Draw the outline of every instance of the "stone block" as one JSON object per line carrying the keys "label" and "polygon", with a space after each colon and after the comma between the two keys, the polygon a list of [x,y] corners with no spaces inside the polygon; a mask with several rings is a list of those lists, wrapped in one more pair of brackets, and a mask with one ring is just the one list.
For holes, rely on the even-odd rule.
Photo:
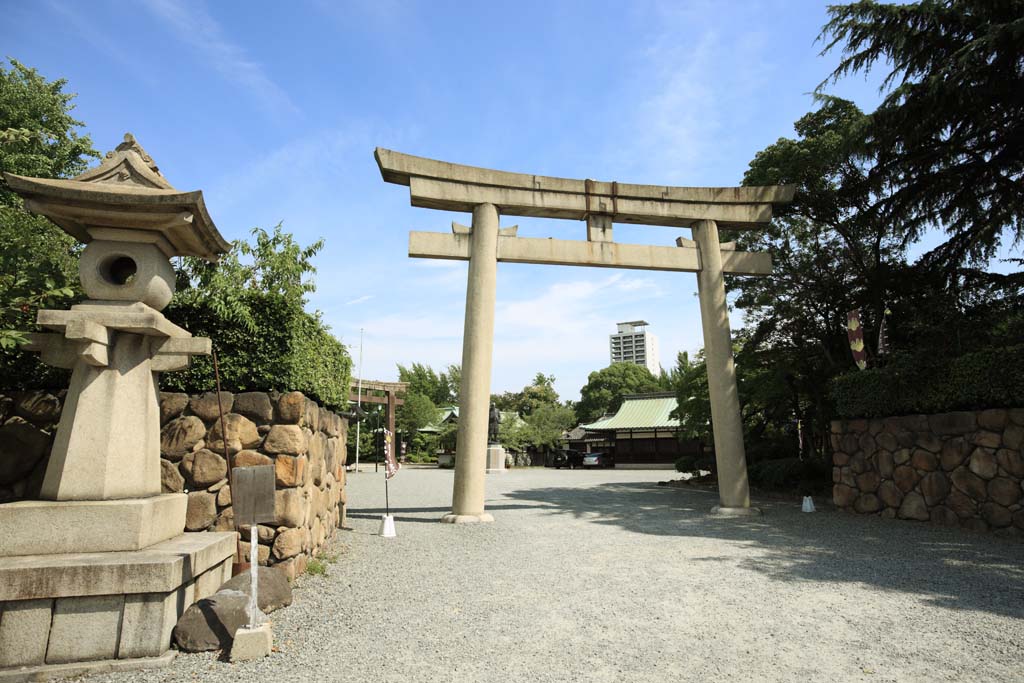
{"label": "stone block", "polygon": [[897,466],[909,463],[911,458],[911,451],[907,448],[902,448],[893,452],[893,456],[894,462]]}
{"label": "stone block", "polygon": [[289,488],[293,487],[300,486],[304,483],[306,469],[308,460],[305,456],[296,456],[284,454],[280,454],[274,459],[276,482],[276,486]]}
{"label": "stone block", "polygon": [[898,508],[902,502],[903,497],[903,493],[895,483],[887,480],[881,483],[876,494],[887,507]]}
{"label": "stone block", "polygon": [[0,505],[0,557],[70,553],[105,552],[138,550],[180,535],[184,527],[187,499],[184,494],[165,494],[148,498],[98,501],[21,501]]}
{"label": "stone block", "polygon": [[1019,479],[1024,478],[1024,455],[1020,451],[1004,448],[996,451],[996,457],[998,465],[1010,475]]}
{"label": "stone block", "polygon": [[[258,567],[258,606],[264,613],[269,614],[292,603],[293,597],[292,590],[285,572],[276,565],[272,567]],[[251,593],[251,571],[245,571],[232,578],[222,586],[222,590],[235,590],[245,593],[248,597]]]}
{"label": "stone block", "polygon": [[218,419],[221,411],[226,415],[232,411],[234,398],[232,394],[228,392],[220,392],[220,400],[218,404],[218,396],[216,392],[208,392],[198,396],[192,397],[189,401],[189,410],[205,422],[211,422]]}
{"label": "stone block", "polygon": [[976,432],[972,438],[972,443],[978,446],[996,450],[1002,443],[1002,435],[998,432],[982,430],[977,432]]}
{"label": "stone block", "polygon": [[978,515],[978,505],[976,501],[969,496],[959,490],[954,488],[946,498],[945,505],[955,512],[961,518],[970,518]]}
{"label": "stone block", "polygon": [[1000,431],[1004,428],[1008,421],[1008,415],[1006,409],[989,409],[978,413],[977,418],[979,427],[983,429],[994,431]]}
{"label": "stone block", "polygon": [[190,415],[174,419],[164,425],[160,434],[161,444],[160,449],[163,456],[173,461],[178,461],[187,453],[191,452],[194,446],[202,440],[206,433],[206,427],[199,418]]}
{"label": "stone block", "polygon": [[891,479],[895,469],[895,464],[893,454],[887,450],[879,450],[876,461],[878,472],[882,479]]}
{"label": "stone block", "polygon": [[842,508],[849,507],[853,504],[857,497],[857,491],[851,487],[840,484],[833,487],[833,501],[836,506]]}
{"label": "stone block", "polygon": [[931,522],[937,524],[944,526],[957,526],[959,523],[959,517],[949,508],[943,506],[939,506],[931,510],[930,517]]}
{"label": "stone block", "polygon": [[1012,513],[1005,507],[994,502],[988,502],[981,506],[982,517],[988,524],[995,528],[1009,527],[1012,523]]}
{"label": "stone block", "polygon": [[185,527],[186,531],[202,531],[210,527],[217,518],[216,495],[203,491],[193,491],[188,494]]}
{"label": "stone block", "polygon": [[[262,438],[255,424],[247,418],[239,414],[232,413],[224,415],[223,426],[223,431],[226,435],[226,445],[228,453],[236,453],[242,450],[253,448],[261,443]],[[218,418],[211,426],[206,438],[206,446],[215,452],[222,453],[225,447],[225,440],[222,436],[222,429],[221,422]]]}
{"label": "stone block", "polygon": [[[224,578],[223,563],[209,569],[198,576],[195,580],[195,600],[201,600],[214,594],[218,591],[224,582]],[[231,563],[230,560],[226,560],[227,565]]]}
{"label": "stone block", "polygon": [[232,662],[256,660],[271,655],[273,639],[270,624],[266,623],[254,628],[242,627],[237,630],[232,644],[230,658]]}
{"label": "stone block", "polygon": [[945,440],[942,446],[940,454],[940,464],[945,471],[952,471],[961,465],[970,451],[970,447],[966,439],[962,437],[953,437]]}
{"label": "stone block", "polygon": [[308,449],[308,440],[305,432],[298,425],[286,424],[273,425],[263,444],[263,451],[272,454],[280,454],[301,455],[306,453]]}
{"label": "stone block", "polygon": [[867,493],[859,496],[854,503],[854,508],[857,513],[874,513],[879,511],[882,507],[880,500],[872,493]]}
{"label": "stone block", "polygon": [[291,488],[275,490],[275,506],[276,522],[278,526],[291,527],[301,527],[305,520],[304,506],[305,500],[300,489]]}
{"label": "stone block", "polygon": [[0,486],[10,485],[23,479],[31,473],[37,464],[49,451],[51,443],[51,436],[22,418],[16,417],[9,420],[0,427]]}
{"label": "stone block", "polygon": [[267,423],[273,420],[274,409],[269,396],[263,392],[243,392],[235,395],[234,400],[233,412],[242,415],[258,424]]}
{"label": "stone block", "polygon": [[977,502],[981,502],[985,500],[987,496],[986,484],[984,480],[973,473],[966,467],[960,467],[952,473],[950,478],[954,486],[962,492]]}
{"label": "stone block", "polygon": [[232,457],[233,467],[245,467],[270,465],[274,464],[273,459],[266,455],[253,450],[241,450]]}
{"label": "stone block", "polygon": [[248,622],[247,606],[248,598],[245,594],[237,591],[223,591],[198,601],[186,610],[178,621],[173,631],[174,642],[180,649],[189,652],[205,651],[230,648],[236,631]]}
{"label": "stone block", "polygon": [[1021,498],[1022,492],[1020,483],[1012,479],[1004,477],[997,477],[988,482],[987,487],[988,494],[991,500],[1005,507],[1008,507],[1019,502]]}
{"label": "stone block", "polygon": [[175,419],[181,416],[188,404],[190,398],[184,393],[180,393],[160,392],[159,406],[160,412],[160,425],[162,426],[166,424],[171,420]]}
{"label": "stone block", "polygon": [[168,593],[130,594],[125,596],[124,610],[121,627],[120,642],[117,656],[122,659],[160,656],[170,648],[171,633],[178,617],[178,591],[173,591]]}
{"label": "stone block", "polygon": [[922,449],[914,450],[911,460],[911,464],[915,469],[926,472],[933,471],[938,468],[938,458],[930,451]]}
{"label": "stone block", "polygon": [[900,490],[906,493],[912,490],[919,480],[921,476],[911,467],[906,465],[902,465],[895,468],[893,476],[893,480]]}
{"label": "stone block", "polygon": [[941,435],[959,435],[973,432],[977,427],[977,420],[974,412],[970,411],[958,411],[927,416],[928,424],[932,431]]}
{"label": "stone block", "polygon": [[941,472],[931,472],[923,477],[920,483],[920,490],[928,506],[933,506],[940,502],[945,498],[949,491],[950,486],[945,474]]}
{"label": "stone block", "polygon": [[869,471],[856,476],[857,488],[861,491],[867,493],[872,493],[877,490],[880,483],[880,478],[877,472]]}
{"label": "stone block", "polygon": [[879,448],[889,451],[896,451],[899,447],[899,443],[896,437],[891,433],[887,432],[883,432],[874,437]]}
{"label": "stone block", "polygon": [[293,391],[281,395],[277,401],[277,420],[282,423],[298,425],[304,415],[306,398],[301,392]]}
{"label": "stone block", "polygon": [[273,551],[275,558],[281,560],[296,556],[303,550],[303,529],[293,528],[284,531],[277,535],[274,542]]}
{"label": "stone block", "polygon": [[160,464],[161,466],[161,487],[163,493],[181,493],[184,489],[185,480],[183,476],[181,475],[177,466],[168,460],[161,458]]}
{"label": "stone block", "polygon": [[0,668],[44,664],[52,617],[53,599],[37,599],[12,602],[0,605]]}
{"label": "stone block", "polygon": [[230,506],[232,501],[231,494],[231,490],[230,486],[224,486],[217,491],[216,505],[220,507]]}
{"label": "stone block", "polygon": [[58,598],[55,602],[46,659],[46,663],[53,664],[110,659],[117,658],[118,633],[125,601],[125,595],[101,595],[97,596]]}
{"label": "stone block", "polygon": [[1003,431],[1002,438],[1002,443],[1004,447],[1020,451],[1024,446],[1024,426],[1014,424],[1008,427]]}
{"label": "stone block", "polygon": [[220,511],[211,529],[212,531],[219,532],[229,532],[235,530],[234,515],[233,507],[228,507]]}
{"label": "stone block", "polygon": [[900,518],[913,520],[926,521],[930,519],[930,514],[925,500],[921,494],[912,491],[905,496],[897,514]]}
{"label": "stone block", "polygon": [[[247,563],[252,563],[251,548],[251,543],[247,540],[240,540],[238,544],[238,557],[240,562]],[[268,565],[271,552],[270,546],[258,543],[256,559],[258,565],[264,566]]]}
{"label": "stone block", "polygon": [[968,466],[971,472],[984,479],[991,479],[999,472],[994,450],[989,448],[977,447],[971,454]]}

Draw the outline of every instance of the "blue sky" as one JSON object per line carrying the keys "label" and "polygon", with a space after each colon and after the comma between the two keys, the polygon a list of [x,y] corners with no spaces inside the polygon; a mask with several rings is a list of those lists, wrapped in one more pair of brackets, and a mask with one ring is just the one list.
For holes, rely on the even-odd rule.
{"label": "blue sky", "polygon": [[[815,39],[825,20],[825,3],[799,0],[753,2],[390,2],[211,2],[176,0],[63,2],[6,0],[0,36],[2,51],[54,78],[65,77],[97,148],[106,152],[131,130],[178,189],[203,189],[212,216],[227,239],[246,237],[252,226],[271,227],[279,221],[304,244],[323,236],[327,245],[316,261],[318,290],[311,300],[344,343],[358,345],[360,328],[365,329],[364,377],[393,380],[397,363],[425,362],[437,367],[460,362],[466,264],[407,258],[408,230],[448,231],[452,219],[469,224],[468,215],[410,208],[407,188],[382,182],[372,156],[375,146],[472,165],[556,176],[677,185],[737,185],[753,154],[782,136],[792,136],[792,122],[814,107],[809,94],[834,66],[835,56],[821,57]],[[608,337],[618,321],[646,319],[660,339],[662,364],[671,367],[677,351],[702,347],[694,274],[499,264],[493,391],[518,390],[538,372],[555,375],[562,398],[575,398],[588,373],[608,364]],[[502,225],[520,224],[520,235],[585,239],[582,222],[511,219]],[[615,240],[668,245],[687,230],[617,225]],[[870,110],[879,100],[875,79],[853,78],[830,89]]]}

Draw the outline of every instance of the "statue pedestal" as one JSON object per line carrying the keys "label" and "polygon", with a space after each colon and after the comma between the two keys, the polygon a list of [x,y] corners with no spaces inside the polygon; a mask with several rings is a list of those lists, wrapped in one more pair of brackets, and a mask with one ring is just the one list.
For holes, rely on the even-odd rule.
{"label": "statue pedestal", "polygon": [[501,446],[497,444],[489,444],[487,451],[487,466],[486,470],[487,474],[500,473],[502,474],[508,472],[505,466],[506,460],[506,456],[505,449]]}

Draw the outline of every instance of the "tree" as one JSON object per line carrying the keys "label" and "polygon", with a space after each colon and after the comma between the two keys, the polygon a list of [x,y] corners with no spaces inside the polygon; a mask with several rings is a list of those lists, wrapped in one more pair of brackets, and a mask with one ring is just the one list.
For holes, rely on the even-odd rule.
{"label": "tree", "polygon": [[888,70],[882,88],[888,92],[863,132],[873,163],[870,175],[873,186],[892,188],[872,206],[883,222],[896,220],[910,241],[935,224],[944,227],[949,239],[932,254],[935,261],[949,265],[990,259],[1007,232],[1016,243],[1024,237],[1024,82],[1024,0],[927,0],[901,5],[865,0],[829,8],[830,19],[818,38],[827,42],[823,53],[839,48],[843,58],[827,82],[880,66]]}
{"label": "tree", "polygon": [[518,392],[505,392],[499,395],[492,396],[492,400],[498,409],[502,411],[513,411],[524,418],[532,413],[538,407],[544,405],[557,404],[559,399],[558,395],[553,386],[555,379],[554,375],[548,375],[538,372],[532,383]]}
{"label": "tree", "polygon": [[451,405],[458,402],[458,394],[461,369],[459,365],[449,365],[446,371],[438,372],[428,365],[415,362],[408,367],[398,364],[399,381],[408,383],[407,391],[429,397],[436,406]]}
{"label": "tree", "polygon": [[[77,268],[78,242],[45,218],[28,214],[23,208],[21,199],[0,180],[0,385],[12,388],[35,386],[58,386],[66,382],[67,373],[42,365],[34,355],[15,349],[26,340],[23,332],[33,328],[37,309],[65,303],[79,293]],[[0,171],[44,178],[60,178],[74,176],[86,170],[88,159],[100,157],[89,137],[77,132],[84,124],[71,116],[75,94],[65,92],[66,80],[47,81],[38,72],[10,59],[10,69],[0,68]]]}
{"label": "tree", "polygon": [[617,411],[625,395],[658,391],[664,388],[646,367],[630,363],[614,363],[603,369],[589,373],[587,384],[581,389],[581,400],[576,407],[577,420],[582,423],[592,422],[606,413]]}

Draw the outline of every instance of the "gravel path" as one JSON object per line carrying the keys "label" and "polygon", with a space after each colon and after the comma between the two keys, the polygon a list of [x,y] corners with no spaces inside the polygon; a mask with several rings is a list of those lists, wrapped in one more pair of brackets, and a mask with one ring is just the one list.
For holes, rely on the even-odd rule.
{"label": "gravel path", "polygon": [[753,520],[708,518],[715,496],[706,492],[655,486],[670,472],[520,470],[488,477],[488,508],[497,517],[494,524],[453,527],[435,522],[450,507],[451,471],[405,469],[392,481],[391,499],[397,519],[398,539],[376,537],[383,500],[383,475],[363,472],[349,477],[350,531],[340,532],[334,546],[340,558],[327,576],[301,578],[293,606],[272,615],[278,652],[262,662],[230,665],[211,655],[180,655],[168,670],[89,678],[94,681],[729,681],[1021,681],[1024,674],[1024,542],[827,511],[807,515],[791,503],[764,503],[765,517]]}

